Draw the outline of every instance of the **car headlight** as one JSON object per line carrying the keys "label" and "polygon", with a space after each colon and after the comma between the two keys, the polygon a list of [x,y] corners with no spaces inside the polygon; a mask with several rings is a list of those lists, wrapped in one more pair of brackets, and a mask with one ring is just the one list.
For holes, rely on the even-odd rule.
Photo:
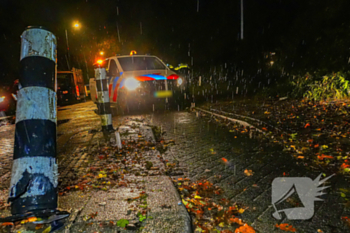
{"label": "car headlight", "polygon": [[5,96],[1,96],[3,97],[0,97],[0,103],[4,101],[5,100]]}
{"label": "car headlight", "polygon": [[178,78],[177,81],[178,85],[181,85],[183,82],[182,78]]}
{"label": "car headlight", "polygon": [[125,81],[125,85],[126,89],[130,90],[130,91],[134,90],[140,86],[140,82],[134,78],[127,78]]}

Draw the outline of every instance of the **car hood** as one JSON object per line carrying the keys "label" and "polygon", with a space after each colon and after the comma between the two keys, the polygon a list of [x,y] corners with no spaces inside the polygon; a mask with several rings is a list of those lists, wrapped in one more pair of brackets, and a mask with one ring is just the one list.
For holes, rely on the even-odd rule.
{"label": "car hood", "polygon": [[139,81],[146,81],[174,79],[178,79],[179,77],[176,73],[170,70],[142,70],[138,71],[131,71],[123,72],[122,76],[121,74],[121,79],[131,78],[132,77],[138,80]]}
{"label": "car hood", "polygon": [[115,77],[110,77],[108,78],[108,82],[110,86],[109,89],[111,90],[115,90],[119,88],[123,88],[124,86],[125,80],[128,78],[134,78],[142,82],[146,81],[177,80],[180,76],[174,72],[170,70],[166,70],[162,69],[164,70],[146,70],[134,71],[120,72],[119,76]]}

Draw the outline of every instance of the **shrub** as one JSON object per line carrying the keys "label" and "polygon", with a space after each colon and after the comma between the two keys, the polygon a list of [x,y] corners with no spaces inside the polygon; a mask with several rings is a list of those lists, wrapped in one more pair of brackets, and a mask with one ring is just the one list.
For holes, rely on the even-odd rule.
{"label": "shrub", "polygon": [[349,88],[349,81],[345,79],[344,74],[343,76],[340,72],[331,75],[323,76],[322,80],[317,80],[312,83],[307,85],[307,89],[303,96],[308,99],[316,101],[327,100],[338,100],[346,98],[349,94],[350,89]]}
{"label": "shrub", "polygon": [[293,90],[292,92],[292,96],[297,98],[302,97],[315,101],[330,100],[338,100],[346,98],[349,94],[350,91],[349,82],[345,77],[346,75],[339,72],[328,75],[323,76],[315,74],[316,75],[312,75],[308,73],[302,76],[294,77],[291,82]]}

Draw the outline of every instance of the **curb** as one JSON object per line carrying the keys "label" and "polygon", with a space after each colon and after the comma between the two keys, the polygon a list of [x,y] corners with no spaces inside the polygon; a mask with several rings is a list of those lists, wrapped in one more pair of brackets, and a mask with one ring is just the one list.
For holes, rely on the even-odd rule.
{"label": "curb", "polygon": [[291,134],[271,125],[265,122],[258,119],[242,115],[231,113],[220,110],[215,109],[211,109],[212,111],[205,110],[201,108],[195,107],[198,111],[202,111],[212,115],[214,115],[218,117],[232,121],[236,123],[238,123],[246,127],[250,127],[254,128],[259,132],[264,134],[265,135],[268,133],[263,131],[262,130],[255,126],[250,124],[249,123],[245,121],[227,117],[223,115],[222,115],[212,112],[213,111],[223,113],[221,114],[232,115],[237,116],[242,118],[246,118],[253,121],[260,123],[258,124],[263,124],[274,129],[276,131],[280,132],[287,135]]}
{"label": "curb", "polygon": [[15,116],[3,116],[5,117],[0,117],[0,124],[5,121],[9,120]]}
{"label": "curb", "polygon": [[[177,213],[183,221],[184,222],[183,231],[182,229],[181,233],[191,233],[193,232],[192,227],[192,221],[190,216],[185,206],[183,205],[182,200],[178,191],[176,187],[175,187],[171,178],[168,174],[167,176],[170,180],[171,184],[170,187],[175,195],[177,200],[175,201],[177,202],[176,205],[178,205],[180,209],[179,213],[178,211]],[[153,142],[156,142],[155,136],[153,130],[151,130],[151,128],[147,126],[142,126],[140,127],[142,130],[144,134],[147,130]]]}
{"label": "curb", "polygon": [[183,204],[179,193],[175,186],[173,185],[173,181],[172,184],[172,188],[174,189],[174,193],[175,193],[179,201],[178,203],[180,207],[181,211],[182,212],[178,214],[184,219],[185,224],[183,232],[186,233],[191,233],[193,232],[192,227],[192,220],[186,208]]}
{"label": "curb", "polygon": [[287,134],[288,134],[288,133],[280,129],[265,122],[258,119],[243,115],[227,112],[220,110],[214,109],[210,109],[215,112],[219,112],[223,114],[236,116],[239,117],[244,118],[257,122],[257,123],[265,125],[272,128],[277,131]]}
{"label": "curb", "polygon": [[243,126],[253,128],[251,129],[256,129],[256,131],[257,131],[264,134],[265,136],[266,132],[263,131],[255,126],[250,124],[247,122],[240,120],[224,116],[210,111],[205,110],[201,108],[195,107],[194,109],[210,114],[221,118],[227,120],[231,121],[235,123],[237,123]]}

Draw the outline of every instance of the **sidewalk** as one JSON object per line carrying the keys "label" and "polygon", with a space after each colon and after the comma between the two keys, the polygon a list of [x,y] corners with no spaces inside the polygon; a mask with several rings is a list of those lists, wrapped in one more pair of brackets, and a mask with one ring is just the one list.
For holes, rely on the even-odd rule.
{"label": "sidewalk", "polygon": [[[66,124],[66,138],[59,137],[58,143],[59,147],[58,161],[59,165],[59,208],[69,210],[71,214],[64,227],[56,232],[177,232],[191,232],[191,220],[171,180],[165,173],[165,161],[157,148],[159,146],[147,119],[140,117],[134,117],[130,118],[122,117],[116,120],[121,138],[122,144],[122,150],[110,145],[99,130],[101,126],[97,118],[93,117],[87,118],[90,126],[73,133],[68,128],[73,126]],[[49,232],[54,227],[47,224],[41,225],[30,223],[13,226],[2,226],[0,232],[26,232]],[[4,217],[10,214],[8,208],[4,208],[0,213]],[[1,200],[7,200],[7,190],[3,189]],[[81,112],[93,110],[89,104],[85,103],[81,105],[88,108]],[[73,119],[61,120],[61,124],[65,124]],[[85,118],[83,114],[74,118]]]}
{"label": "sidewalk", "polygon": [[[127,119],[119,128],[123,147],[121,151],[99,142],[103,141],[102,133],[96,133],[92,147],[87,156],[95,155],[89,158],[87,169],[78,173],[75,180],[61,190],[60,206],[68,210],[78,198],[80,205],[76,205],[70,219],[71,224],[71,232],[85,231],[90,232],[115,232],[123,230],[125,224],[126,230],[144,232],[190,232],[190,223],[188,214],[183,205],[179,205],[180,199],[169,177],[164,174],[165,167],[160,154],[155,148],[156,144],[151,127],[147,126],[146,119]],[[81,195],[92,189],[86,197],[82,201]],[[85,154],[85,150],[77,152]],[[81,190],[76,193],[72,190]]]}

